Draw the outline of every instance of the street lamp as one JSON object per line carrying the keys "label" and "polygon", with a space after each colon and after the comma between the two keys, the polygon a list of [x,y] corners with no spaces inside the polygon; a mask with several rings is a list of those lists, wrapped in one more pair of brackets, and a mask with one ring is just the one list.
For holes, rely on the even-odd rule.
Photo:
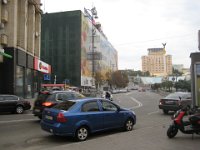
{"label": "street lamp", "polygon": [[[92,72],[93,84],[94,86],[95,80],[94,82],[95,78],[94,80],[95,72],[95,56],[94,58],[95,52],[94,39],[96,32],[94,25],[94,19],[97,19],[98,18],[97,14],[96,7],[91,8],[93,9],[88,9],[84,8],[84,12],[89,19],[91,20],[92,24],[92,42],[91,40],[92,48]],[[89,10],[90,12],[90,13],[88,12]]]}

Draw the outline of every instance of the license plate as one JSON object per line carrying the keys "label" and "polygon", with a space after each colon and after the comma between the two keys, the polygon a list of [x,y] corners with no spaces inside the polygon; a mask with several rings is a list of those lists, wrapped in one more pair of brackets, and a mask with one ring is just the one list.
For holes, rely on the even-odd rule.
{"label": "license plate", "polygon": [[173,104],[175,102],[173,101],[165,101],[166,104]]}
{"label": "license plate", "polygon": [[53,120],[53,117],[51,116],[45,115],[45,118],[49,120]]}

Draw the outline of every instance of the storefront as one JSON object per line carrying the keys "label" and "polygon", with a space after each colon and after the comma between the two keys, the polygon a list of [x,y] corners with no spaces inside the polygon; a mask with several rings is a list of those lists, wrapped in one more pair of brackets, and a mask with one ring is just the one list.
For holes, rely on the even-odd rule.
{"label": "storefront", "polygon": [[1,57],[4,56],[3,57],[0,63],[0,94],[14,94],[20,96],[24,98],[34,98],[36,94],[40,89],[40,85],[43,78],[43,73],[50,73],[51,71],[51,66],[41,61],[37,58],[29,54],[22,50],[13,48],[4,48],[4,50],[3,54],[1,52]]}

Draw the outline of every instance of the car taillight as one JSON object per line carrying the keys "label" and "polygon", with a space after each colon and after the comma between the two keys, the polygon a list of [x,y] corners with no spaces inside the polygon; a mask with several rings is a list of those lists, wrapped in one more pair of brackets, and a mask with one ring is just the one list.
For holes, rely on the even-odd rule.
{"label": "car taillight", "polygon": [[161,98],[160,103],[161,104],[163,104],[163,100]]}
{"label": "car taillight", "polygon": [[53,106],[54,103],[50,102],[45,102],[41,104],[44,106],[47,107]]}
{"label": "car taillight", "polygon": [[58,112],[57,118],[57,122],[63,123],[68,121],[67,120],[64,116],[64,114],[60,112],[59,114]]}

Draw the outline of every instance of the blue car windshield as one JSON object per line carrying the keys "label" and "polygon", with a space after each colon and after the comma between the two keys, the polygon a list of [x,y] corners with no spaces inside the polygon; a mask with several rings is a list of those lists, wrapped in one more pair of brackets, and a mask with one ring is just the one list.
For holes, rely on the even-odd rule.
{"label": "blue car windshield", "polygon": [[77,102],[71,101],[66,101],[61,103],[60,103],[54,106],[53,108],[60,110],[64,110],[67,111]]}

